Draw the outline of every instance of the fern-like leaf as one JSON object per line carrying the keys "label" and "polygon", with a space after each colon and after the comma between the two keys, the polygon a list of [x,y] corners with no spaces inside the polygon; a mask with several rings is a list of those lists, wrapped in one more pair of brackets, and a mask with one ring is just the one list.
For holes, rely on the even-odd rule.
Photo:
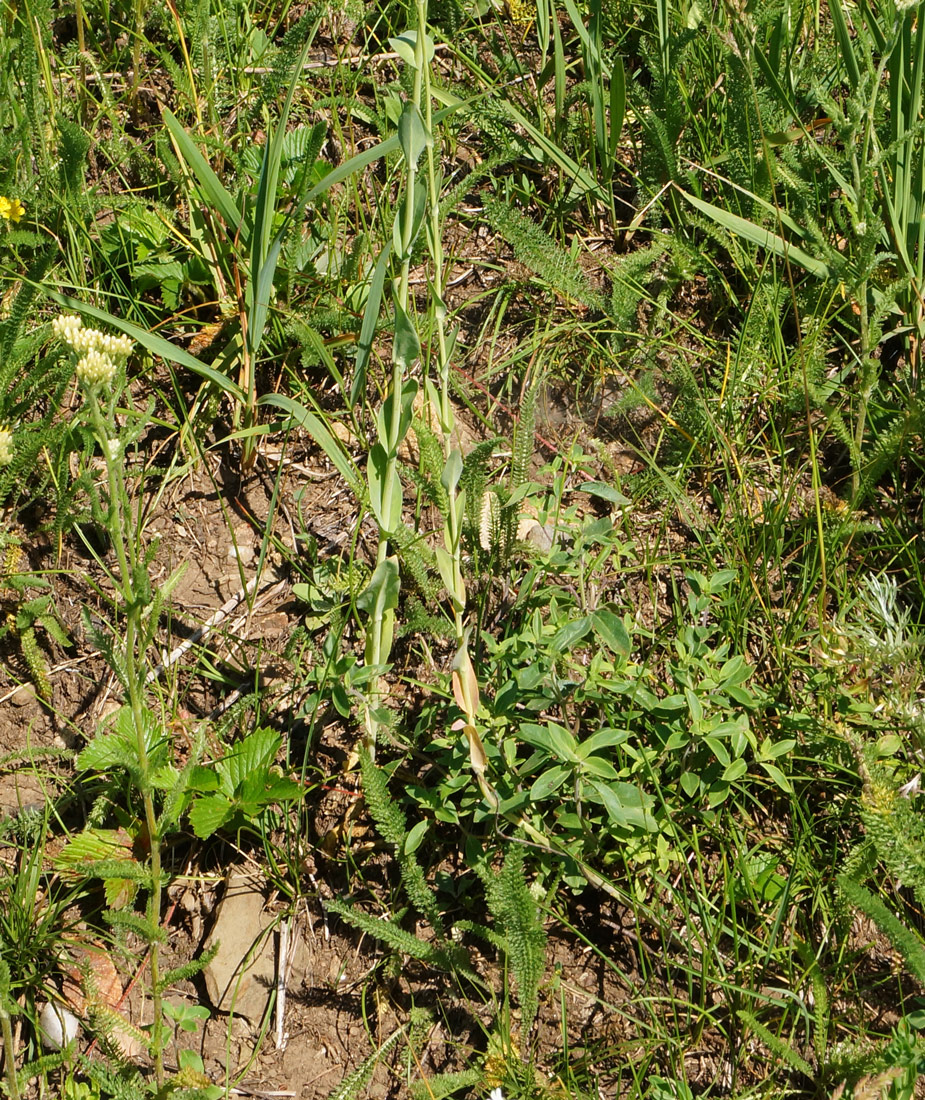
{"label": "fern-like leaf", "polygon": [[523,847],[515,843],[508,846],[500,872],[490,880],[487,891],[488,906],[503,931],[508,959],[517,987],[521,1011],[523,1034],[527,1034],[532,1026],[538,1007],[538,993],[545,967],[545,952],[546,938],[536,902],[531,894],[525,878]]}
{"label": "fern-like leaf", "polygon": [[910,971],[920,983],[925,983],[925,948],[920,941],[887,907],[881,900],[856,881],[845,876],[838,876],[838,886],[850,903],[870,918],[887,937],[896,949],[902,956]]}
{"label": "fern-like leaf", "polygon": [[737,1014],[742,1021],[777,1055],[791,1067],[811,1080],[815,1077],[814,1069],[785,1042],[760,1023],[752,1014],[744,1010],[739,1010]]}
{"label": "fern-like leaf", "polygon": [[407,1025],[403,1025],[389,1036],[376,1051],[372,1054],[338,1086],[328,1096],[328,1100],[356,1100],[369,1081],[376,1067],[382,1059],[386,1057],[405,1033]]}
{"label": "fern-like leaf", "polygon": [[404,815],[389,794],[386,773],[374,763],[367,751],[361,751],[361,767],[367,806],[380,834],[394,849],[405,889],[412,904],[428,921],[439,938],[444,939],[444,923],[436,904],[435,894],[428,885],[423,870],[414,853],[407,850],[407,839],[408,833]]}
{"label": "fern-like leaf", "polygon": [[494,198],[485,198],[482,203],[485,218],[513,249],[517,259],[543,280],[554,292],[567,299],[581,304],[590,309],[599,310],[603,308],[603,298],[589,283],[584,273],[572,256],[523,213],[506,203]]}

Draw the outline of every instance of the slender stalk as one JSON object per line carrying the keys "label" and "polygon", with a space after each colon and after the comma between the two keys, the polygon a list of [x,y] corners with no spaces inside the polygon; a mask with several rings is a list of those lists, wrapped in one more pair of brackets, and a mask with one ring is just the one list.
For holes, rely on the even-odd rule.
{"label": "slender stalk", "polygon": [[0,1035],[3,1041],[4,1061],[6,1071],[7,1085],[11,1100],[20,1100],[20,1095],[15,1064],[13,1035],[10,1016],[0,1000]]}
{"label": "slender stalk", "polygon": [[[393,354],[392,373],[389,396],[391,402],[389,420],[385,427],[386,437],[379,440],[386,453],[384,469],[382,475],[380,525],[376,559],[377,568],[384,567],[389,556],[389,537],[401,521],[401,514],[392,515],[393,501],[397,498],[400,502],[400,489],[396,492],[398,473],[398,449],[402,435],[402,402],[407,364],[397,350]],[[405,157],[405,189],[403,215],[399,233],[401,245],[401,269],[394,288],[396,311],[406,318],[409,312],[409,291],[411,255],[415,232],[414,221],[418,167],[416,157]],[[380,665],[387,659],[391,641],[391,623],[394,612],[376,599],[367,633],[367,663],[375,667]],[[378,675],[370,682],[364,713],[364,747],[374,756],[379,723],[374,711],[382,693]],[[412,106],[420,111],[422,92],[423,71],[427,65],[424,24],[419,24],[415,48],[415,66],[412,97]]]}
{"label": "slender stalk", "polygon": [[141,77],[141,59],[142,41],[144,26],[144,8],[145,0],[135,0],[134,9],[134,36],[132,52],[132,82],[129,92],[129,101],[134,104],[136,100]]}
{"label": "slender stalk", "polygon": [[[433,266],[432,280],[438,361],[439,393],[440,402],[438,412],[446,457],[450,455],[455,420],[449,396],[450,363],[446,326],[446,305],[444,299],[444,258],[440,217],[440,198],[433,131],[433,106],[430,85],[430,65],[423,65],[424,119],[427,131],[431,138],[426,147],[426,156],[428,199],[428,240]],[[465,599],[461,571],[461,515],[459,514],[457,488],[454,483],[447,486],[448,502],[444,539],[447,551],[452,555],[454,580],[458,578],[460,591],[453,593],[454,630],[457,647],[462,644],[465,635],[464,608]],[[421,35],[427,27],[428,9],[427,0],[416,0],[417,19]]]}
{"label": "slender stalk", "polygon": [[[141,619],[143,608],[134,584],[138,562],[137,549],[134,539],[126,540],[125,533],[129,528],[131,508],[125,482],[123,455],[118,437],[113,435],[100,408],[97,393],[91,389],[87,398],[95,433],[105,460],[110,501],[109,530],[119,566],[118,583],[125,611],[125,670],[128,699],[135,731],[137,760],[141,779],[141,793],[150,853],[151,885],[146,910],[149,926],[159,928],[162,905],[162,864],[159,826],[151,785],[151,766],[147,748],[144,712],[144,682],[143,654],[136,653],[139,638],[143,635]],[[164,1084],[163,1052],[161,1039],[162,1005],[159,966],[159,948],[156,939],[150,944],[150,957],[154,1022],[153,1056],[158,1087]]]}

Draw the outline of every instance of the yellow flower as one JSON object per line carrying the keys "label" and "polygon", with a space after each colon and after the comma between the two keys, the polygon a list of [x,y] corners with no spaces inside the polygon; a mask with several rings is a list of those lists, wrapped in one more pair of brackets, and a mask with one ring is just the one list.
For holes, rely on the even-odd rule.
{"label": "yellow flower", "polygon": [[532,25],[536,17],[536,12],[535,5],[530,3],[525,0],[508,0],[508,8],[511,21],[516,25],[528,28]]}
{"label": "yellow flower", "polygon": [[20,200],[15,198],[11,199],[4,196],[0,196],[0,217],[9,221],[16,222],[20,221],[25,211],[24,206]]}
{"label": "yellow flower", "polygon": [[0,467],[4,467],[8,465],[13,461],[14,453],[14,441],[12,429],[4,425],[0,425]]}

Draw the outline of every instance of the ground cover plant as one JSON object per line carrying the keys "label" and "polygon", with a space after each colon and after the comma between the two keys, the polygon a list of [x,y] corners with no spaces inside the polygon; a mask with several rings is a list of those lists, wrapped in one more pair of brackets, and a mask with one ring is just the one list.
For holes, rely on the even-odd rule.
{"label": "ground cover plant", "polygon": [[12,1099],[259,1096],[465,1098],[916,1097],[925,1067],[923,809],[922,401],[925,4],[916,0],[627,3],[623,0],[398,0],[374,4],[172,0],[165,4],[20,0],[0,8],[0,736],[0,1088]]}

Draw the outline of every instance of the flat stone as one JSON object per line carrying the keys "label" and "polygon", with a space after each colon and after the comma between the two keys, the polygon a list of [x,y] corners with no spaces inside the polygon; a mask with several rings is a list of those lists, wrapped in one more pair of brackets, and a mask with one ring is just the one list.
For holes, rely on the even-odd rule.
{"label": "flat stone", "polygon": [[13,706],[20,707],[30,706],[38,702],[35,688],[30,684],[23,684],[16,689],[9,697],[9,701]]}
{"label": "flat stone", "polygon": [[218,907],[215,923],[204,944],[205,950],[219,943],[217,954],[203,971],[209,998],[214,1008],[259,1022],[263,1017],[276,982],[276,935],[270,928],[273,923],[273,916],[265,911],[263,895],[251,877],[233,873],[229,878],[223,898]]}

